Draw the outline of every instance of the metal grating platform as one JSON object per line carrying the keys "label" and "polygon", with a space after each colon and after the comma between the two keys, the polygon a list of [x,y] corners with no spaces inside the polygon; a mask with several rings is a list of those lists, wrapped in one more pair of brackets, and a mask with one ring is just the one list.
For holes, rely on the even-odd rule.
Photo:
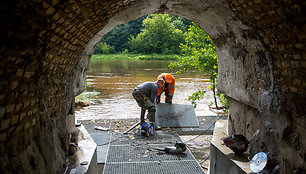
{"label": "metal grating platform", "polygon": [[[172,134],[158,131],[151,137],[144,137],[139,134],[133,135],[128,135],[112,134],[110,141],[107,157],[104,169],[104,174],[141,174],[145,173],[156,174],[204,174],[203,170],[197,162],[189,150],[182,154],[169,154],[159,153],[152,148],[164,148],[166,146],[173,146],[176,141],[181,141],[177,134]],[[152,151],[147,150],[148,147],[153,149]]]}
{"label": "metal grating platform", "polygon": [[172,134],[168,133],[165,133],[161,131],[156,131],[156,132],[153,136],[149,137],[145,137],[141,135],[138,133],[134,135],[128,135],[116,134],[112,134],[110,141],[111,143],[109,144],[114,145],[137,145],[156,144],[173,144],[177,141],[181,141],[179,137],[176,133]]}
{"label": "metal grating platform", "polygon": [[155,161],[156,162],[150,162],[128,163],[106,163],[104,170],[104,174],[142,174],[146,173],[153,174],[200,174],[204,173],[200,166],[194,161],[163,161],[159,163]]}
{"label": "metal grating platform", "polygon": [[[163,160],[190,160],[190,161],[194,160],[194,159],[190,151],[188,149],[185,153],[173,155],[174,154],[158,154],[156,150],[150,151],[146,150],[148,149],[144,147],[130,146],[111,146],[110,145],[108,154],[112,154],[112,156],[108,156],[107,161],[108,162],[127,162],[125,161],[132,162],[155,161]],[[151,145],[148,147],[153,148],[162,148],[170,145]]]}

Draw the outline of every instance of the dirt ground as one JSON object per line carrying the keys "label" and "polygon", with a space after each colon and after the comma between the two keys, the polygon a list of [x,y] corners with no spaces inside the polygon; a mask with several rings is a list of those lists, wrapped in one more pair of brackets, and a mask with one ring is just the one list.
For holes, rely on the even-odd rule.
{"label": "dirt ground", "polygon": [[[180,136],[181,140],[187,144],[190,150],[200,165],[201,165],[206,173],[209,165],[210,142],[212,135],[183,135],[185,136]],[[140,120],[138,119],[130,118],[128,119],[115,119],[93,120],[84,120],[78,121],[83,124],[89,133],[99,132],[102,131],[94,128],[97,126],[104,128],[109,129],[110,132],[120,132],[122,133]],[[203,117],[197,117],[199,122],[199,124],[204,124],[205,118]],[[137,132],[140,127],[141,126],[137,126],[136,128],[131,131],[132,132]],[[163,131],[172,131],[172,129],[167,128],[169,129],[163,129]]]}

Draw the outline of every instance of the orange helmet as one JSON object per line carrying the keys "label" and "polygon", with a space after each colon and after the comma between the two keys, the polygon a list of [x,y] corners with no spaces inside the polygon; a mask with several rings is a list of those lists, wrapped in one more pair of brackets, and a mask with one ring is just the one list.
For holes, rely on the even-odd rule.
{"label": "orange helmet", "polygon": [[162,73],[162,74],[158,76],[158,79],[162,79],[166,82],[168,83],[172,83],[173,77],[171,74],[166,73]]}

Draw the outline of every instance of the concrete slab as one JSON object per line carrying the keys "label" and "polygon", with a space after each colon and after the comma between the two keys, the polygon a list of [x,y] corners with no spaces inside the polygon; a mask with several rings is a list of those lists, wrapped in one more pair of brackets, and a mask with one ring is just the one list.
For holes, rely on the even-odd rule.
{"label": "concrete slab", "polygon": [[90,135],[94,141],[97,145],[97,146],[106,144],[108,143],[110,138],[110,134],[107,132],[102,132],[101,130],[101,133],[90,133]]}
{"label": "concrete slab", "polygon": [[[78,146],[79,147],[77,151],[75,156],[73,158],[71,165],[74,169],[75,173],[80,173],[95,174],[98,172],[97,157],[97,150],[96,152],[97,147],[96,143],[93,140],[90,135],[87,131],[83,125],[82,125],[78,127],[77,127],[82,133],[83,137],[79,139]],[[88,162],[88,164],[86,165],[81,165],[82,162]]]}
{"label": "concrete slab", "polygon": [[106,160],[110,138],[110,134],[107,132],[103,132],[99,133],[91,133],[90,135],[94,141],[97,145],[97,163],[100,164],[105,164]]}
{"label": "concrete slab", "polygon": [[97,163],[100,164],[105,164],[106,160],[106,158],[108,150],[108,145],[104,145],[106,146],[97,146]]}
{"label": "concrete slab", "polygon": [[180,128],[175,128],[173,131],[180,135],[212,135],[213,133],[214,128],[216,121],[221,120],[227,120],[228,116],[224,115],[213,115],[215,116],[210,116],[200,117],[205,119],[205,121],[198,126],[200,127],[196,127]]}
{"label": "concrete slab", "polygon": [[249,155],[248,152],[244,152],[243,154],[239,155],[235,155],[232,150],[225,146],[223,142],[222,143],[222,138],[229,136],[228,135],[228,121],[226,120],[218,120],[215,125],[215,127],[213,135],[211,142],[210,153],[210,160],[209,173],[212,174],[249,174],[253,173],[250,169],[250,162],[248,158]]}
{"label": "concrete slab", "polygon": [[157,105],[156,110],[156,119],[155,117],[156,126],[165,127],[181,127],[179,128],[188,127],[199,127],[199,124],[197,119],[195,113],[193,105],[185,104],[173,104],[161,103]]}

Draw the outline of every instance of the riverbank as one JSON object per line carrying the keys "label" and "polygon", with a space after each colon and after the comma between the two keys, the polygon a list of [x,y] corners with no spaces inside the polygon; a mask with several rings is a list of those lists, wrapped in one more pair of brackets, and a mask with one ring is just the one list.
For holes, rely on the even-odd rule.
{"label": "riverbank", "polygon": [[134,54],[126,53],[128,54],[121,53],[123,54],[93,54],[91,58],[91,61],[106,60],[179,60],[180,55],[172,54],[146,54]]}
{"label": "riverbank", "polygon": [[[195,158],[205,171],[207,171],[209,165],[210,143],[212,136],[213,135],[183,135],[185,136],[180,136],[181,140],[187,144],[190,150],[194,156]],[[123,133],[125,131],[133,125],[139,121],[139,119],[137,118],[131,118],[127,119],[109,119],[87,120],[82,120],[78,121],[81,122],[85,127],[89,133],[92,133],[99,132],[107,130],[111,132]],[[197,118],[200,125],[203,125],[205,121],[205,117],[199,116]],[[136,133],[140,128],[140,126],[138,126],[130,132],[131,134]],[[167,131],[171,132],[173,130],[169,128],[167,129],[163,129],[163,131]],[[95,127],[99,127],[104,129],[95,129]]]}

